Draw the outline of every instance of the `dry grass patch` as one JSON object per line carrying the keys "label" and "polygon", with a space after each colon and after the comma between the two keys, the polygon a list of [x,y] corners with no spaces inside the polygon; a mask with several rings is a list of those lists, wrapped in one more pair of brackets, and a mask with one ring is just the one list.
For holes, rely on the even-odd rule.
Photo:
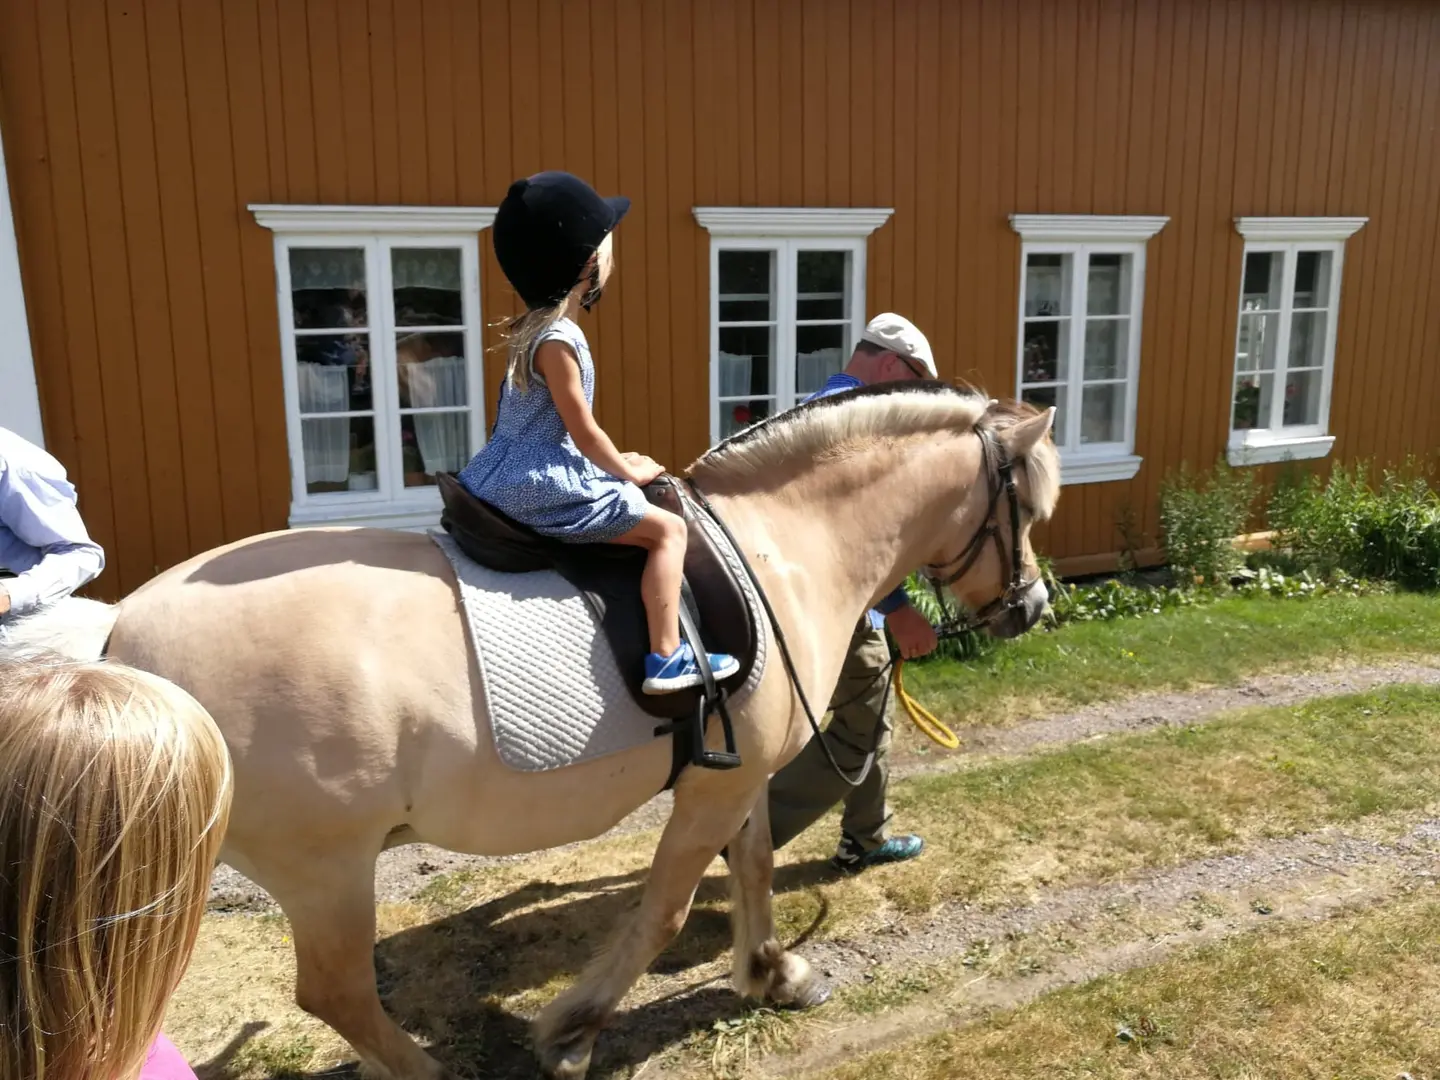
{"label": "dry grass patch", "polygon": [[1364,1077],[1391,1078],[1408,1071],[1416,1080],[1431,1080],[1440,1074],[1440,1027],[1434,1023],[1434,1002],[1440,998],[1440,904],[1432,885],[1384,907],[1335,917],[1327,922],[1252,933],[1184,953],[1159,964],[1050,993],[1026,1007],[998,1014],[972,1027],[871,1056],[825,1075],[832,1080],[1079,1080],[1197,1080],[1216,1077]]}
{"label": "dry grass patch", "polygon": [[[838,880],[823,866],[835,834],[822,826],[797,841],[777,875],[777,914],[785,936],[858,937],[954,900],[997,906],[1061,885],[1106,879],[1332,823],[1433,806],[1440,795],[1440,691],[1399,688],[1296,708],[1249,710],[1193,730],[1159,731],[896,785],[897,824],[924,830],[931,845],[923,859]],[[531,1075],[524,1019],[566,986],[634,901],[654,849],[655,834],[639,834],[437,879],[410,903],[380,905],[376,959],[382,994],[393,1016],[454,1068],[483,1076]],[[350,1057],[339,1037],[292,1005],[293,957],[283,919],[233,915],[208,918],[192,967],[166,1025],[191,1060],[216,1063],[206,1076],[254,1080],[329,1067]],[[745,1012],[728,988],[729,930],[723,866],[716,862],[685,931],[627,1001],[631,1009],[601,1044],[601,1068],[667,1053],[702,1036],[725,1035],[716,1069],[724,1073],[788,1035],[782,1023]],[[853,1011],[882,1010],[922,990],[931,975],[915,969],[850,1004]],[[995,960],[1021,969],[1031,954],[1054,953],[1064,942],[997,944]],[[247,1043],[234,1044],[238,1033],[258,1020],[270,1026]],[[716,1022],[744,1021],[734,1028],[712,1029]]]}
{"label": "dry grass patch", "polygon": [[953,773],[919,777],[897,785],[892,792],[896,827],[921,832],[930,844],[921,859],[868,872],[853,880],[826,879],[815,871],[836,833],[824,827],[809,830],[784,852],[790,863],[777,873],[777,916],[788,930],[813,925],[822,936],[851,936],[946,902],[1012,903],[1052,887],[1102,879],[1230,850],[1254,841],[1432,805],[1440,796],[1440,690],[1397,687],[1361,695],[1323,700],[1299,707],[1243,710],[1195,728],[1163,729]]}

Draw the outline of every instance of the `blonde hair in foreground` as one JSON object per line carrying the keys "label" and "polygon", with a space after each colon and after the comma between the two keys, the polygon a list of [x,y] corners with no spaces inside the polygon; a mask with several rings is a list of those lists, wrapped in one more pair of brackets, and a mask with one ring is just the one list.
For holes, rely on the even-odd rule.
{"label": "blonde hair in foreground", "polygon": [[230,806],[231,764],[224,741],[210,716],[189,694],[164,679],[115,664],[42,662],[0,664],[0,1080],[133,1080],[142,1066],[193,949]]}

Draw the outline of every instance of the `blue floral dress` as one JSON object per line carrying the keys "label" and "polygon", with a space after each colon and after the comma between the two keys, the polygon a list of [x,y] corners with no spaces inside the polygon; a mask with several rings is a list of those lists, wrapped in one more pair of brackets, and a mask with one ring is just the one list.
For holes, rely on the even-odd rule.
{"label": "blue floral dress", "polygon": [[[502,388],[497,420],[489,442],[458,475],[461,482],[472,494],[540,533],[569,542],[608,542],[637,526],[646,515],[649,505],[638,486],[605,473],[577,448],[542,377],[534,369],[532,347],[529,390],[519,391],[507,385]],[[536,339],[534,349],[547,340],[558,339],[569,345],[578,361],[586,403],[593,408],[595,381],[594,365],[584,332],[571,319],[561,319]]]}

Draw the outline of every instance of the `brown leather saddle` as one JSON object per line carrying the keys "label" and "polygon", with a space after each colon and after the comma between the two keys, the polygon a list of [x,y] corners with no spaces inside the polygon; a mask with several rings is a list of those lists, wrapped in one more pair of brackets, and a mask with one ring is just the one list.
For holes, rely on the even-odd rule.
{"label": "brown leather saddle", "polygon": [[[700,509],[682,493],[679,479],[665,475],[643,489],[649,502],[683,516],[689,527],[682,594],[681,626],[696,651],[726,652],[738,659],[739,671],[716,685],[714,698],[702,687],[661,696],[642,693],[644,659],[650,648],[640,582],[646,556],[642,549],[608,543],[576,544],[545,537],[470,494],[452,473],[437,476],[443,507],[441,523],[463,552],[477,563],[503,573],[523,573],[554,569],[583,595],[595,613],[635,702],[650,715],[676,723],[657,727],[657,735],[676,733],[676,764],[671,783],[684,763],[723,769],[737,764],[724,707],[725,694],[743,684],[755,663],[758,619],[731,567],[699,520]],[[703,746],[704,721],[717,709],[726,722],[728,755],[707,755]]]}

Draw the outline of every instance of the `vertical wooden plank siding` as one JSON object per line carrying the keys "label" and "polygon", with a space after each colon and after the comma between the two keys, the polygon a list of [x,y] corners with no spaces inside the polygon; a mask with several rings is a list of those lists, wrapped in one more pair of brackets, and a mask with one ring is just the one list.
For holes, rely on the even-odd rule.
{"label": "vertical wooden plank siding", "polygon": [[[1235,216],[1368,216],[1346,247],[1330,420],[1335,460],[1392,459],[1440,445],[1440,372],[1432,345],[1440,314],[1440,14],[1422,0],[424,0],[135,0],[0,0],[0,108],[47,439],[78,480],[87,521],[112,557],[95,593],[114,598],[188,555],[257,531],[285,527],[290,491],[271,239],[244,207],[253,202],[495,206],[514,177],[564,167],[636,202],[617,239],[619,276],[594,319],[600,418],[618,441],[679,467],[703,450],[709,430],[709,236],[693,222],[693,206],[891,206],[895,216],[869,240],[866,309],[909,313],[931,337],[942,374],[1013,394],[1020,249],[1010,213],[1168,214],[1171,222],[1148,246],[1133,481],[1068,486],[1044,544],[1059,558],[1117,551],[1117,517],[1130,508],[1148,544],[1157,541],[1156,492],[1168,469],[1212,462],[1228,441],[1242,244]],[[516,302],[483,235],[481,275],[487,346]],[[503,357],[486,353],[486,397],[492,420]]]}

